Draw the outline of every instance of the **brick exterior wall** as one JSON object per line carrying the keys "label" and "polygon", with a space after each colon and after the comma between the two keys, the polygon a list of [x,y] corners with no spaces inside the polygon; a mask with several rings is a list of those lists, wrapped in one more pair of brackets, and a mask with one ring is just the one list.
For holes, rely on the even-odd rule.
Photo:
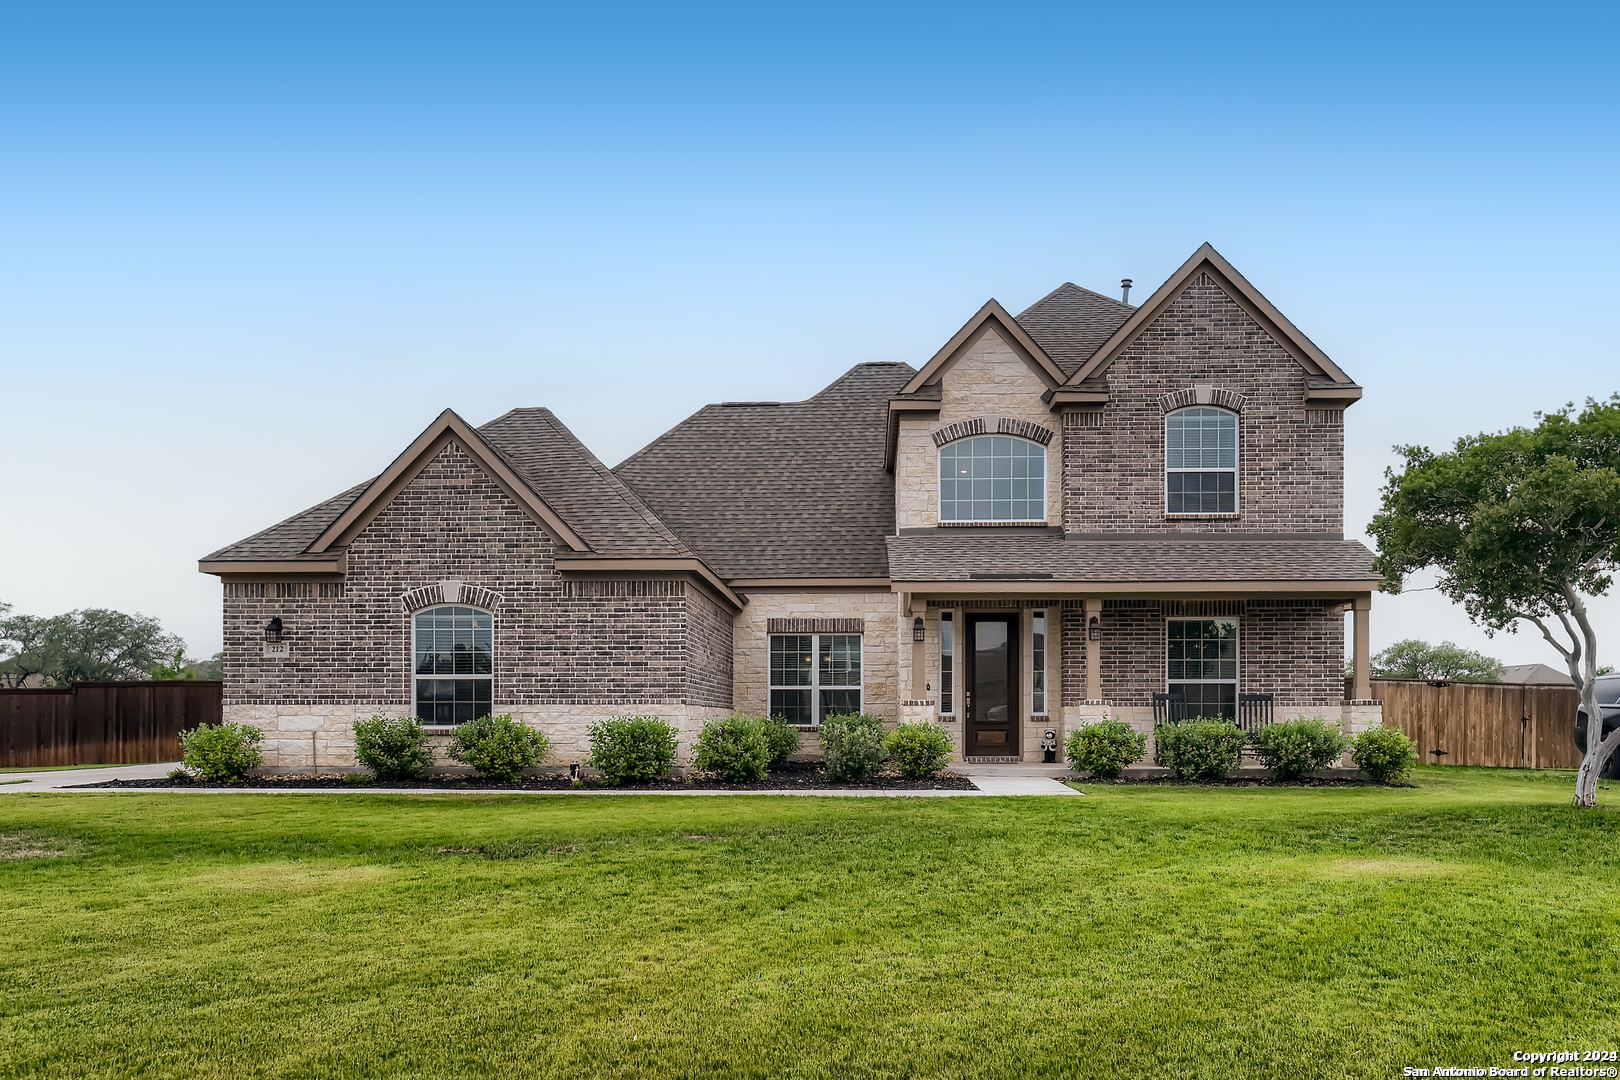
{"label": "brick exterior wall", "polygon": [[1274,709],[1331,709],[1335,715],[1345,697],[1343,675],[1345,656],[1344,616],[1336,608],[1326,609],[1318,602],[1250,600],[1240,629],[1241,685],[1243,692],[1275,694]]}
{"label": "brick exterior wall", "polygon": [[[501,596],[495,610],[493,709],[521,715],[549,731],[562,754],[578,754],[586,721],[612,712],[653,711],[685,728],[701,715],[730,708],[731,620],[713,601],[682,581],[578,581],[562,579],[554,569],[554,542],[457,445],[450,444],[349,544],[347,577],[342,583],[226,583],[224,604],[226,708],[232,716],[285,732],[290,765],[308,762],[310,732],[329,743],[331,757],[342,758],[353,719],[377,712],[405,714],[411,707],[411,616],[400,600],[409,591],[452,577]],[[272,616],[281,616],[291,655],[283,660],[262,657],[263,627]]]}
{"label": "brick exterior wall", "polygon": [[[1065,476],[1063,524],[1068,532],[1153,532],[1158,531],[1340,533],[1343,527],[1343,425],[1307,417],[1303,368],[1207,275],[1200,275],[1106,371],[1110,400],[1096,425],[1095,410],[1065,414],[1062,442]],[[1167,519],[1165,512],[1163,396],[1188,390],[1193,384],[1206,384],[1246,398],[1239,421],[1238,517]]]}

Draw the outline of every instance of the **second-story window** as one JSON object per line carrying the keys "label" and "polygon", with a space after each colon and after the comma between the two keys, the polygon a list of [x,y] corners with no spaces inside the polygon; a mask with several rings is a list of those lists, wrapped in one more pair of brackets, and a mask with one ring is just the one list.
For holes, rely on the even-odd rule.
{"label": "second-story window", "polygon": [[1166,419],[1166,512],[1170,514],[1228,514],[1237,512],[1237,417],[1232,413],[1216,408],[1194,407],[1170,413]]}
{"label": "second-story window", "polygon": [[1045,521],[1045,449],[1037,443],[1006,436],[985,436],[950,442],[939,450],[940,482],[940,521]]}

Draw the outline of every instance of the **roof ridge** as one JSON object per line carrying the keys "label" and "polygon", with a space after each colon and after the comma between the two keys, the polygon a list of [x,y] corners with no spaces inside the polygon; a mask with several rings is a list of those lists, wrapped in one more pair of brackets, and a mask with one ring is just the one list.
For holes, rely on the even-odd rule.
{"label": "roof ridge", "polygon": [[1132,313],[1136,310],[1136,306],[1103,293],[1076,284],[1071,282],[1064,283],[1013,317],[1020,318],[1041,304],[1067,289],[1072,289],[1096,297]]}

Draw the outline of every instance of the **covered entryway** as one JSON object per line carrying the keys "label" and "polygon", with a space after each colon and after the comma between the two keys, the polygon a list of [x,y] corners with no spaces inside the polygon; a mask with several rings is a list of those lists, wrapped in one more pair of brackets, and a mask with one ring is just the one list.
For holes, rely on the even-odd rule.
{"label": "covered entryway", "polygon": [[1019,692],[1019,612],[993,613],[968,613],[965,620],[967,635],[964,650],[965,757],[1020,757]]}

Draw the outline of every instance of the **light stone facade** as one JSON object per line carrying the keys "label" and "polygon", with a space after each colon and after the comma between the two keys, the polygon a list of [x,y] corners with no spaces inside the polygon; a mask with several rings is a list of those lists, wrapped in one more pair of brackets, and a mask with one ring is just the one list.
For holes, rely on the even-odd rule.
{"label": "light stone facade", "polygon": [[[267,771],[356,770],[354,724],[375,715],[396,716],[410,711],[396,703],[354,704],[337,705],[305,703],[266,705],[227,704],[223,708],[223,720],[255,726],[265,733],[260,746]],[[633,712],[656,715],[680,731],[676,765],[690,764],[697,734],[707,722],[728,715],[729,709],[670,702],[627,707],[599,706],[536,707],[498,706],[499,710],[543,732],[552,743],[545,764],[554,767],[585,761],[589,754],[589,725],[612,716]],[[428,739],[438,765],[454,769],[461,767],[446,755],[449,735],[434,734]]]}
{"label": "light stone facade", "polygon": [[[882,717],[891,725],[899,722],[901,693],[900,598],[890,591],[791,590],[787,591],[750,591],[747,605],[733,619],[733,699],[738,710],[755,715],[769,715],[769,624],[771,619],[864,619],[862,710]],[[904,655],[909,663],[909,620]]]}
{"label": "light stone facade", "polygon": [[933,432],[959,421],[995,416],[1020,420],[1055,432],[1046,449],[1046,520],[1054,525],[1061,521],[1063,484],[1062,471],[1063,451],[1059,419],[1041,399],[1047,387],[1030,365],[992,329],[988,331],[941,374],[941,408],[937,419],[902,419],[899,424],[895,469],[896,524],[899,529],[930,528],[938,525],[939,501],[938,449],[932,440]]}

